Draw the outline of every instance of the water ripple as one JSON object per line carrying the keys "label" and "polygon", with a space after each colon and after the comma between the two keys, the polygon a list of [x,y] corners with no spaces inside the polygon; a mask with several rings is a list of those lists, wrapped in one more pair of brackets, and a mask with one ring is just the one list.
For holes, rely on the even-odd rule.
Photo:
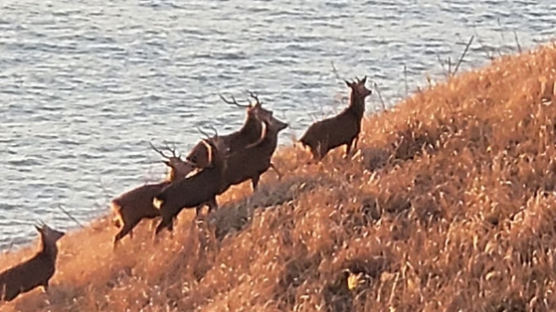
{"label": "water ripple", "polygon": [[[0,249],[27,242],[36,235],[31,225],[41,219],[63,229],[76,226],[56,208],[62,204],[83,221],[108,212],[105,189],[113,196],[145,181],[156,181],[164,171],[146,142],[172,142],[183,154],[201,137],[194,127],[214,125],[222,134],[239,127],[243,120],[242,112],[220,102],[217,93],[244,95],[245,88],[257,91],[268,106],[292,125],[283,136],[283,144],[289,144],[291,134],[299,135],[312,120],[310,116],[321,116],[338,111],[340,98],[345,98],[345,86],[335,78],[330,65],[333,61],[340,76],[347,78],[368,74],[379,86],[388,103],[395,103],[401,96],[399,80],[406,65],[411,90],[426,83],[423,76],[441,77],[443,73],[437,58],[456,60],[471,34],[478,36],[464,64],[483,65],[492,54],[516,52],[513,31],[517,31],[523,47],[555,38],[556,6],[550,1],[494,1],[472,2],[460,0],[438,1],[408,1],[370,0],[361,2],[333,1],[286,2],[253,1],[246,5],[231,1],[190,1],[185,5],[178,1],[156,0],[105,2],[95,1],[83,2],[22,0],[0,3],[0,52],[0,173],[9,186],[1,190],[4,201],[0,206]],[[368,111],[378,110],[378,99],[374,96],[368,100]]]}

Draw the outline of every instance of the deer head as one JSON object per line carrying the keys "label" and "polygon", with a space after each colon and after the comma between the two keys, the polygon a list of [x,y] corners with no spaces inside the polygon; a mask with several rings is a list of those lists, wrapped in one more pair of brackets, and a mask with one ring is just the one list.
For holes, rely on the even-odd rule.
{"label": "deer head", "polygon": [[356,77],[356,79],[354,82],[350,82],[346,80],[345,81],[346,85],[351,88],[352,91],[355,96],[364,98],[369,95],[372,94],[372,91],[366,88],[365,84],[367,79],[366,75],[364,78],[360,80]]}
{"label": "deer head", "polygon": [[247,92],[250,98],[254,99],[255,101],[253,104],[250,99],[246,99],[248,104],[239,104],[235,97],[231,96],[231,100],[226,99],[223,95],[219,95],[222,100],[226,103],[238,107],[246,109],[247,116],[247,120],[256,120],[261,121],[267,116],[272,113],[272,112],[263,108],[260,100],[258,96],[253,92],[248,90]]}
{"label": "deer head", "polygon": [[187,161],[183,161],[181,158],[181,155],[177,154],[175,148],[172,148],[166,144],[165,149],[171,153],[170,155],[166,155],[163,151],[157,148],[150,142],[149,143],[153,150],[162,156],[165,160],[161,161],[170,169],[167,176],[167,180],[172,181],[177,177],[186,176],[190,172],[194,170],[194,165]]}
{"label": "deer head", "polygon": [[275,136],[282,130],[286,128],[289,125],[273,117],[272,112],[261,121],[262,125],[261,134],[260,138],[254,143],[248,145],[246,148],[250,148],[259,144],[269,136]]}
{"label": "deer head", "polygon": [[55,230],[43,223],[39,226],[40,225],[35,225],[36,230],[40,233],[42,242],[43,242],[43,245],[54,245],[59,239],[65,235],[65,233],[60,231]]}
{"label": "deer head", "polygon": [[272,117],[272,111],[266,109],[262,107],[262,103],[260,101],[258,97],[254,92],[248,91],[247,91],[250,97],[254,99],[256,103],[252,104],[249,105],[251,105],[249,111],[248,109],[248,114],[251,115],[261,122],[267,119]]}

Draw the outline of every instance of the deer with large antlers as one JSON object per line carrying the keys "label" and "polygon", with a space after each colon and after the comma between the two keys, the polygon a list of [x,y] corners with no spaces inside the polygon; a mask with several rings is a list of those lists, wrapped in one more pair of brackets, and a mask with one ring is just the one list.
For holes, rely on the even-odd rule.
{"label": "deer with large antlers", "polygon": [[196,174],[183,179],[177,180],[167,186],[159,193],[154,198],[152,202],[157,209],[162,218],[155,231],[157,235],[162,229],[166,228],[171,232],[173,228],[173,222],[177,215],[185,208],[196,208],[197,216],[203,204],[209,204],[209,212],[217,207],[216,196],[219,192],[223,179],[223,174],[226,169],[225,155],[227,151],[223,146],[223,142],[216,137],[214,140],[205,139],[201,141],[205,146],[208,152],[208,165]]}
{"label": "deer with large antlers", "polygon": [[365,87],[367,76],[362,79],[352,82],[344,81],[351,90],[349,102],[349,106],[336,116],[313,123],[308,129],[299,141],[305,146],[309,147],[314,160],[319,161],[332,149],[342,145],[346,145],[346,150],[345,155],[348,156],[351,150],[356,148],[361,128],[361,121],[363,117],[365,109],[365,98],[373,92]]}
{"label": "deer with large antlers", "polygon": [[253,190],[256,189],[261,175],[270,168],[274,169],[280,178],[281,174],[271,162],[272,155],[276,149],[278,140],[278,133],[289,125],[273,117],[272,112],[260,119],[263,125],[260,137],[258,141],[247,146],[243,149],[232,152],[226,157],[226,169],[220,193],[224,192],[232,185],[238,184],[242,182],[251,179]]}
{"label": "deer with large antlers", "polygon": [[144,219],[151,219],[159,216],[159,211],[153,205],[153,200],[156,195],[172,182],[186,177],[191,172],[194,170],[194,166],[187,162],[181,160],[180,156],[176,154],[175,150],[166,145],[166,148],[172,153],[169,156],[150,143],[152,149],[164,158],[163,162],[168,168],[168,172],[165,180],[159,183],[147,184],[138,187],[123,194],[112,200],[111,205],[112,209],[115,213],[114,224],[121,229],[114,237],[114,247],[124,237],[128,234],[132,237],[132,231],[139,222]]}
{"label": "deer with large antlers", "polygon": [[65,233],[53,229],[44,224],[40,226],[35,226],[41,237],[41,250],[30,259],[13,267],[6,270],[0,274],[0,301],[11,301],[20,294],[31,290],[39,286],[43,286],[44,291],[48,291],[49,282],[50,278],[55,274],[55,267],[58,250],[56,243]]}
{"label": "deer with large antlers", "polygon": [[[230,101],[220,94],[220,98],[227,104],[246,109],[246,118],[244,124],[238,131],[225,135],[218,136],[221,145],[229,152],[233,152],[255,142],[259,139],[262,128],[261,120],[268,117],[272,113],[268,110],[264,109],[258,97],[255,93],[248,91],[249,96],[255,100],[255,103],[241,104],[232,96]],[[204,142],[200,142],[194,146],[190,153],[186,156],[186,160],[194,164],[199,168],[203,168],[207,166],[208,155],[208,151]],[[215,140],[216,135],[208,139],[211,140]]]}

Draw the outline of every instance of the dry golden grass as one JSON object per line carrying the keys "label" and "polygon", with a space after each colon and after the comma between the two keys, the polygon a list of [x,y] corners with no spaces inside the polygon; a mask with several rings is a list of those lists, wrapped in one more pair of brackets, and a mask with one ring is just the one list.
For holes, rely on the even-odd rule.
{"label": "dry golden grass", "polygon": [[[112,251],[112,238],[116,231],[106,219],[97,220],[86,229],[72,233],[62,240],[58,268],[47,295],[36,289],[0,307],[4,311],[388,311],[555,311],[556,305],[556,45],[552,44],[524,54],[498,59],[486,68],[466,73],[413,95],[391,111],[370,117],[365,122],[359,150],[351,160],[342,159],[341,151],[332,152],[321,164],[308,164],[309,154],[297,148],[280,149],[275,162],[287,175],[279,182],[273,173],[265,174],[261,189],[252,196],[248,183],[230,190],[219,199],[222,207],[212,216],[192,226],[192,211],[182,212],[172,240],[167,232],[154,244],[148,223],[138,226],[133,239],[125,238],[116,251]],[[32,255],[34,251],[28,248],[0,257],[0,270]]]}

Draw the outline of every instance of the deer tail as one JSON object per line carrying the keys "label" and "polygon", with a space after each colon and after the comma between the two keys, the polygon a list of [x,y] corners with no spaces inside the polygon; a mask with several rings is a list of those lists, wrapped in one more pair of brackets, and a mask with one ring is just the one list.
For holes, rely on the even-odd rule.
{"label": "deer tail", "polygon": [[116,201],[112,201],[111,206],[111,208],[114,214],[112,221],[115,226],[119,228],[123,226],[124,223],[123,218],[121,212],[121,205]]}

